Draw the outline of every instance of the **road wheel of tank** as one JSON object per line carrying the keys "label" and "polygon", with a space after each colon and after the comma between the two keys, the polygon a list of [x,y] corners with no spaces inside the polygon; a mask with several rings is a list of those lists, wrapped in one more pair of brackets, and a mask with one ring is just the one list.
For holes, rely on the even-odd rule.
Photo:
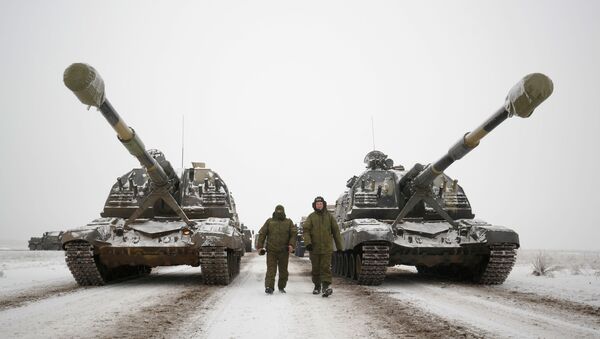
{"label": "road wheel of tank", "polygon": [[334,268],[333,270],[335,275],[338,276],[340,275],[341,269],[341,257],[339,253],[335,252],[334,252],[333,256]]}
{"label": "road wheel of tank", "polygon": [[332,255],[331,263],[331,267],[332,275],[337,275],[336,272],[337,269],[336,260],[337,257],[335,251]]}
{"label": "road wheel of tank", "polygon": [[346,278],[348,274],[348,257],[346,253],[344,252],[340,254],[342,258],[342,264],[343,266],[341,272],[341,277]]}
{"label": "road wheel of tank", "polygon": [[334,251],[332,255],[331,253],[331,274],[336,275],[337,275],[337,253],[335,252]]}
{"label": "road wheel of tank", "polygon": [[153,269],[149,266],[143,265],[139,265],[138,268],[138,275],[142,276],[146,276],[150,274],[152,270]]}
{"label": "road wheel of tank", "polygon": [[362,259],[360,254],[356,254],[355,259],[355,279],[353,280],[358,280],[359,276],[361,276],[362,272]]}
{"label": "road wheel of tank", "polygon": [[488,258],[487,258],[472,270],[473,280],[476,283],[487,285],[495,285],[504,283],[511,271],[516,260],[516,244],[495,244],[490,246],[490,253]]}
{"label": "road wheel of tank", "polygon": [[341,277],[348,278],[350,274],[350,255],[349,257],[348,253],[345,252],[341,255],[344,257],[344,269],[343,276]]}
{"label": "road wheel of tank", "polygon": [[347,275],[347,256],[344,254],[340,254],[341,260],[341,265],[340,276],[342,277],[346,277]]}
{"label": "road wheel of tank", "polygon": [[332,275],[336,276],[336,267],[337,269],[336,262],[336,255],[335,251],[332,255],[331,263],[331,267]]}
{"label": "road wheel of tank", "polygon": [[355,280],[356,276],[355,265],[355,258],[353,254],[349,252],[348,257],[348,275],[347,277],[353,280]]}
{"label": "road wheel of tank", "polygon": [[235,263],[236,261],[233,252],[229,251],[227,253],[227,259],[228,277],[230,281],[235,275],[235,271],[236,271],[235,267]]}

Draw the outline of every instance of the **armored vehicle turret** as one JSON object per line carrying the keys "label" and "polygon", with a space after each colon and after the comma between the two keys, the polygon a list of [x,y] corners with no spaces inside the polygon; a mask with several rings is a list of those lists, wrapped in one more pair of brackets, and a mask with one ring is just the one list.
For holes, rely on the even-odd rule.
{"label": "armored vehicle turret", "polygon": [[519,242],[518,234],[511,229],[475,219],[470,203],[461,186],[444,172],[454,161],[458,160],[478,146],[480,140],[509,117],[516,115],[523,118],[529,117],[537,106],[552,94],[553,82],[543,74],[535,73],[525,77],[511,89],[503,106],[480,126],[460,139],[447,153],[434,163],[425,166],[417,164],[407,171],[402,165],[397,165],[381,151],[370,151],[364,159],[368,169],[360,175],[349,179],[346,185],[348,190],[336,200],[335,217],[341,227],[344,246],[343,252],[334,254],[332,265],[335,274],[358,280],[359,284],[374,285],[381,284],[385,277],[387,267],[400,264],[416,266],[419,272],[464,277],[481,284],[500,284],[505,281],[513,267]]}
{"label": "armored vehicle turret", "polygon": [[64,75],[64,83],[85,105],[97,107],[116,132],[118,139],[129,152],[139,160],[141,167],[133,169],[117,178],[109,193],[99,218],[79,228],[66,231],[62,238],[62,245],[66,253],[66,262],[76,281],[81,285],[101,285],[121,277],[148,274],[152,267],[176,265],[201,266],[203,281],[208,284],[228,284],[239,271],[244,246],[234,199],[222,178],[202,163],[193,163],[192,168],[182,169],[181,174],[177,174],[162,152],[155,150],[147,150],[138,134],[124,122],[105,96],[104,83],[95,69],[88,65],[78,63],[66,68]]}

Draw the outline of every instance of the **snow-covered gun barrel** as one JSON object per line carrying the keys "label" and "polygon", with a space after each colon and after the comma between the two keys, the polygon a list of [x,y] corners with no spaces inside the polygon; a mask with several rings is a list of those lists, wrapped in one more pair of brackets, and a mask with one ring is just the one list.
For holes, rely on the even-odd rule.
{"label": "snow-covered gun barrel", "polygon": [[445,171],[450,165],[464,156],[479,145],[480,141],[484,137],[508,118],[516,115],[522,118],[528,118],[533,113],[534,109],[544,101],[552,94],[553,88],[553,84],[550,78],[543,74],[539,73],[534,73],[526,76],[520,81],[512,87],[507,96],[505,104],[495,113],[482,124],[459,140],[448,152],[436,162],[432,164],[419,174],[415,180],[415,185],[427,185],[433,181],[437,176]]}
{"label": "snow-covered gun barrel", "polygon": [[113,107],[105,95],[104,81],[95,69],[87,64],[79,63],[74,63],[65,70],[64,75],[64,83],[78,98],[85,105],[97,107],[108,122],[117,134],[119,140],[131,154],[137,158],[142,166],[147,170],[148,174],[156,186],[163,186],[167,184],[169,180],[164,170],[150,154],[146,150],[142,141],[133,129],[130,128]]}
{"label": "snow-covered gun barrel", "polygon": [[142,207],[128,219],[128,223],[133,221],[158,199],[163,199],[189,226],[194,225],[187,217],[171,194],[174,181],[178,181],[170,164],[161,154],[155,158],[146,149],[144,144],[138,135],[120,116],[106,97],[104,81],[99,74],[92,66],[82,63],[74,63],[65,70],[63,78],[65,84],[83,104],[97,108],[115,131],[119,140],[130,153],[137,158],[148,174],[154,186],[154,195],[148,198]]}
{"label": "snow-covered gun barrel", "polygon": [[[505,104],[483,123],[475,129],[468,133],[449,149],[447,153],[438,160],[424,168],[418,163],[399,181],[401,191],[409,183],[416,192],[406,204],[396,219],[394,225],[407,215],[420,200],[427,200],[426,194],[419,194],[419,189],[424,190],[442,173],[457,160],[461,159],[468,153],[477,147],[483,138],[507,119],[515,115],[524,118],[530,117],[535,109],[553,93],[553,81],[545,75],[540,73],[533,73],[526,76],[513,86],[506,97]],[[436,208],[440,214],[445,215],[444,211]]]}

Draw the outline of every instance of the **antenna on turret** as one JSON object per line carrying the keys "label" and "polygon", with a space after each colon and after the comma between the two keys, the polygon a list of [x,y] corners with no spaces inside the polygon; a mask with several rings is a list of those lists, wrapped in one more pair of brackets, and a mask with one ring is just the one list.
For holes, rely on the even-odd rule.
{"label": "antenna on turret", "polygon": [[182,113],[182,139],[181,144],[182,142],[181,149],[181,165],[182,171],[184,168],[184,116]]}
{"label": "antenna on turret", "polygon": [[375,141],[374,124],[374,120],[373,116],[371,116],[372,128],[372,136],[373,150],[377,149],[375,147]]}

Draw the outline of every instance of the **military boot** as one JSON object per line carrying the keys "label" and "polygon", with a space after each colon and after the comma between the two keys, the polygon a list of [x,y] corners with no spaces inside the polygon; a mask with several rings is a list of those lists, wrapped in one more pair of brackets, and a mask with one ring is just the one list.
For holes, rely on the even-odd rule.
{"label": "military boot", "polygon": [[312,293],[315,295],[320,294],[321,290],[321,288],[320,284],[315,284],[314,288]]}
{"label": "military boot", "polygon": [[274,290],[274,289],[270,287],[266,287],[265,289],[265,293],[270,294],[272,294]]}
{"label": "military boot", "polygon": [[322,291],[323,291],[322,297],[327,297],[333,293],[332,287],[331,289],[329,283],[323,283]]}

